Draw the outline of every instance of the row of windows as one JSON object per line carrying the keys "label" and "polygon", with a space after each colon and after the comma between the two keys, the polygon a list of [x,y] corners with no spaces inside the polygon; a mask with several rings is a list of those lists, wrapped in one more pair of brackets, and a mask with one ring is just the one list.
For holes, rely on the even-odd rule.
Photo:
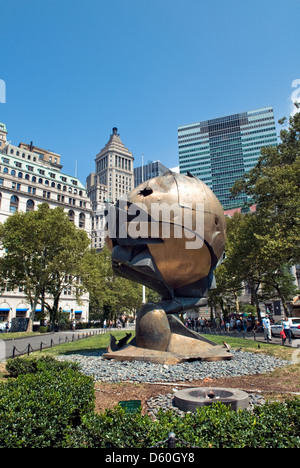
{"label": "row of windows", "polygon": [[[68,193],[73,193],[76,195],[83,196],[83,191],[76,188],[72,189],[72,187],[67,188],[67,186],[59,184],[60,183],[56,184],[55,182],[50,182],[49,180],[41,178],[37,178],[36,176],[31,176],[31,180],[29,174],[25,174],[24,179],[28,181],[32,181],[33,183],[37,183],[46,185],[52,188],[56,188],[59,190],[68,191]],[[13,168],[10,173],[11,176],[16,176],[20,179],[22,179],[24,174],[22,172],[18,172],[18,174]],[[6,166],[3,169],[3,174],[9,174],[9,170]]]}
{"label": "row of windows", "polygon": [[[67,203],[74,206],[78,203],[76,203],[76,199],[69,197],[70,198],[63,196],[65,195],[57,195],[57,201],[61,203]],[[21,190],[21,185],[20,183],[12,182],[12,189],[19,191]],[[31,186],[28,186],[28,194],[36,195],[36,188]],[[50,199],[51,197],[51,192],[49,191],[44,190],[42,196],[45,198]],[[86,208],[86,202],[81,200],[79,202],[79,206],[82,208]],[[0,186],[3,186],[4,180],[0,178]]]}
{"label": "row of windows", "polygon": [[[15,151],[12,147],[10,150],[10,154],[13,155],[16,153],[16,156],[24,158],[27,156],[27,160],[31,160],[32,159],[35,163],[37,160],[36,156],[33,156],[30,154],[22,152],[22,154],[21,156],[21,152],[18,150]],[[42,154],[37,153],[39,159],[44,159],[44,155]],[[56,164],[59,162],[58,159],[53,157],[53,161],[55,165]],[[49,160],[49,162],[52,162],[52,158],[50,155]]]}
{"label": "row of windows", "polygon": [[[18,211],[19,207],[19,199],[16,195],[12,195],[10,199],[10,204],[9,209],[10,213],[14,213]],[[35,207],[35,203],[33,200],[29,199],[26,203],[26,212],[30,211],[34,211]],[[80,212],[79,217],[79,227],[81,228],[85,228],[86,218],[85,214]],[[75,213],[72,209],[68,211],[68,216],[70,220],[74,223],[75,221]],[[0,195],[0,207],[1,209],[2,196],[1,192]]]}

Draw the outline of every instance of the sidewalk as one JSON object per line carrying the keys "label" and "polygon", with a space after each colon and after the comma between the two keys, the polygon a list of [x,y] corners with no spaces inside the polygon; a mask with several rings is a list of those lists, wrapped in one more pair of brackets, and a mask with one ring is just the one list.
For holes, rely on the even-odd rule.
{"label": "sidewalk", "polygon": [[10,358],[28,354],[28,352],[39,351],[67,342],[77,341],[79,339],[87,338],[94,335],[108,332],[108,329],[88,329],[86,330],[81,330],[40,334],[37,336],[31,336],[27,338],[20,338],[8,340],[1,340],[1,333],[0,336],[1,345],[0,350],[0,363]]}

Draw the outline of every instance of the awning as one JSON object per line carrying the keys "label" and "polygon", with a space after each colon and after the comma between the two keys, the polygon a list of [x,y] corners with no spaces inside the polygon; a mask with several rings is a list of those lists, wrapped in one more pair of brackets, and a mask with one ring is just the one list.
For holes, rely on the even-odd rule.
{"label": "awning", "polygon": [[0,308],[0,313],[9,313],[10,311],[10,309],[4,308]]}
{"label": "awning", "polygon": [[82,311],[81,310],[77,311],[76,309],[75,314],[82,314]]}
{"label": "awning", "polygon": [[26,313],[28,309],[26,308],[18,308],[17,307],[16,312],[20,312],[24,313],[25,312]]}

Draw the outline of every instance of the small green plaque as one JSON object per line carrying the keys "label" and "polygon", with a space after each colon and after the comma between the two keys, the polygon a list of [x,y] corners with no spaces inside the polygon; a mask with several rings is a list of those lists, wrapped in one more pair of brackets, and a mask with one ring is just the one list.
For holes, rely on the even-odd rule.
{"label": "small green plaque", "polygon": [[131,414],[137,412],[141,412],[141,400],[130,400],[126,401],[121,401],[119,402],[119,406],[120,406],[124,409],[126,413],[130,413]]}

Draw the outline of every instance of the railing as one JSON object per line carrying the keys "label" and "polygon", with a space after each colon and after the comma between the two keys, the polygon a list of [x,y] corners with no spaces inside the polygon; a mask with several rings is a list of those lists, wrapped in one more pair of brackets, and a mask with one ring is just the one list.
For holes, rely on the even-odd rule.
{"label": "railing", "polygon": [[18,356],[25,355],[27,354],[29,356],[31,352],[40,351],[41,353],[43,349],[48,349],[61,344],[69,342],[72,342],[87,338],[100,334],[106,334],[110,329],[97,329],[99,330],[94,330],[90,332],[85,333],[81,333],[75,334],[73,333],[71,338],[67,335],[63,338],[59,336],[58,342],[51,337],[50,343],[45,343],[41,340],[39,344],[32,345],[29,341],[24,349],[20,350],[14,344],[12,351],[12,355],[6,358],[14,358]]}

